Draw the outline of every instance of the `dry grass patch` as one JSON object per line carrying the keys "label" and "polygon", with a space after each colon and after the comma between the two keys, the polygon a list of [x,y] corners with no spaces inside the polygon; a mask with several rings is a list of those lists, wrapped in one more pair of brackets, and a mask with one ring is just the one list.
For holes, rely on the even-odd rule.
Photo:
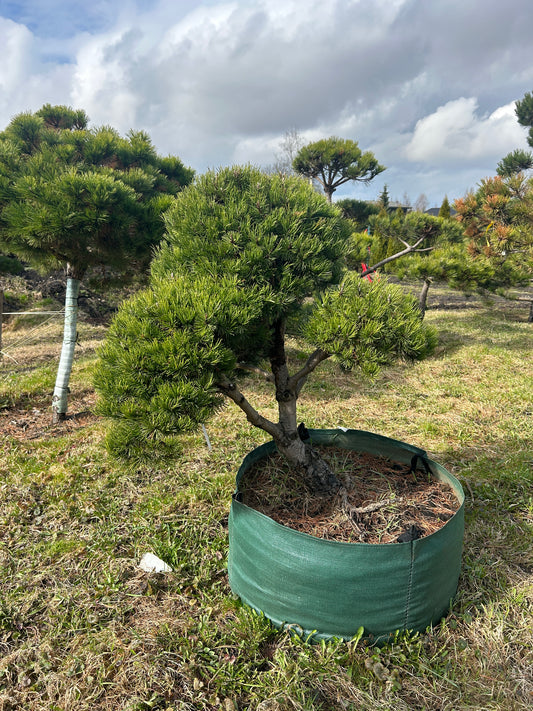
{"label": "dry grass patch", "polygon": [[[459,478],[466,490],[466,530],[462,577],[452,614],[433,629],[417,635],[402,634],[380,650],[357,642],[310,645],[272,629],[264,619],[241,607],[231,594],[226,578],[227,515],[237,467],[246,453],[266,439],[250,427],[233,404],[207,424],[212,452],[200,434],[184,437],[182,454],[170,464],[128,468],[108,458],[103,448],[104,426],[95,416],[78,417],[92,406],[90,376],[93,350],[103,332],[87,332],[88,352],[74,365],[69,428],[49,429],[46,409],[60,344],[24,345],[15,365],[5,358],[0,371],[0,450],[0,565],[3,575],[0,599],[0,711],[136,711],[257,710],[262,701],[279,711],[410,711],[524,711],[533,705],[532,669],[533,557],[531,324],[524,323],[516,307],[494,309],[472,299],[467,308],[427,311],[442,336],[436,356],[421,363],[396,366],[371,383],[326,364],[302,394],[301,418],[309,428],[341,426],[371,430],[421,446]],[[242,389],[266,416],[275,417],[271,385],[250,377]],[[153,552],[172,566],[174,572],[159,576],[139,571],[138,562],[144,552]],[[293,339],[291,357],[298,361],[299,340]],[[25,330],[5,334],[20,339]]]}

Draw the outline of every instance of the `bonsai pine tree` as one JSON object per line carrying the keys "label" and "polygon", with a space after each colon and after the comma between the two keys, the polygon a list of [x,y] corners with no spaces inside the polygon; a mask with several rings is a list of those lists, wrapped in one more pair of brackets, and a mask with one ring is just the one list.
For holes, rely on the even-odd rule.
{"label": "bonsai pine tree", "polygon": [[[467,258],[466,245],[462,228],[455,220],[432,216],[418,212],[405,213],[398,211],[394,214],[380,214],[371,219],[372,242],[369,247],[371,264],[363,274],[365,276],[379,269],[401,278],[421,279],[422,285],[419,300],[419,306],[422,316],[425,312],[428,292],[434,279],[458,286],[458,269],[463,273]],[[368,245],[368,236],[358,237],[364,246]]]}
{"label": "bonsai pine tree", "polygon": [[308,178],[317,180],[322,186],[327,199],[331,202],[333,193],[341,185],[350,181],[368,183],[385,170],[385,166],[380,165],[371,151],[362,152],[356,141],[341,139],[335,136],[302,146],[293,161],[293,167],[296,173]]}
{"label": "bonsai pine tree", "polygon": [[[421,321],[415,300],[384,280],[370,283],[343,269],[350,228],[340,211],[298,176],[266,175],[252,167],[235,167],[205,174],[179,194],[166,216],[167,237],[152,263],[151,286],[124,303],[114,320],[101,352],[96,377],[101,412],[114,422],[107,441],[112,453],[136,458],[141,451],[158,454],[180,433],[198,428],[228,400],[235,402],[251,424],[267,432],[310,489],[329,493],[340,486],[334,474],[298,428],[297,402],[308,378],[323,361],[332,357],[347,369],[358,368],[371,376],[396,358],[419,359],[430,352],[435,342],[434,332]],[[272,386],[272,396],[277,405],[277,421],[260,414],[241,387],[242,376],[251,371],[261,374]],[[310,350],[300,365],[291,371],[286,350],[287,319],[297,320]],[[312,313],[308,319],[302,318],[303,304]]]}
{"label": "bonsai pine tree", "polygon": [[162,158],[157,155],[147,135],[142,132],[131,132],[126,139],[110,128],[87,129],[88,119],[84,112],[61,106],[47,105],[34,114],[24,113],[16,116],[0,136],[0,242],[10,251],[42,269],[64,268],[67,282],[64,338],[52,404],[54,422],[66,417],[68,386],[73,360],[76,337],[77,307],[80,284],[89,270],[102,265],[120,272],[149,263],[151,252],[163,235],[162,213],[175,193],[192,179],[192,171],[185,168],[177,158]]}
{"label": "bonsai pine tree", "polygon": [[[483,221],[483,227],[472,222],[473,212],[467,220],[453,217],[443,218],[414,212],[404,215],[398,211],[395,215],[380,214],[371,218],[371,236],[357,233],[352,236],[351,262],[357,266],[364,255],[370,252],[370,266],[361,273],[364,278],[378,269],[401,279],[416,279],[422,282],[419,298],[419,306],[421,314],[425,313],[429,289],[434,281],[445,283],[450,287],[467,293],[500,291],[516,284],[528,283],[527,259],[520,265],[516,254],[497,258],[497,252],[486,249],[493,225],[490,220]],[[469,196],[463,201],[457,201],[462,210],[477,205],[474,196]],[[471,239],[475,231],[476,239]]]}

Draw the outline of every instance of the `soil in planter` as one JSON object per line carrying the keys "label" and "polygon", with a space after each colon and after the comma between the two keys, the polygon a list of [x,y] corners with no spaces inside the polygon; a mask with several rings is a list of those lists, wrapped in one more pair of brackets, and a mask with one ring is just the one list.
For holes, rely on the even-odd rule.
{"label": "soil in planter", "polygon": [[408,465],[396,463],[386,458],[339,448],[315,446],[316,450],[326,459],[343,485],[343,490],[332,498],[311,494],[298,479],[291,467],[280,454],[275,453],[252,465],[243,478],[240,487],[244,503],[281,524],[320,538],[350,542],[377,543],[392,543],[412,540],[430,535],[439,529],[454,515],[460,505],[455,494],[449,485],[422,471],[408,473]]}

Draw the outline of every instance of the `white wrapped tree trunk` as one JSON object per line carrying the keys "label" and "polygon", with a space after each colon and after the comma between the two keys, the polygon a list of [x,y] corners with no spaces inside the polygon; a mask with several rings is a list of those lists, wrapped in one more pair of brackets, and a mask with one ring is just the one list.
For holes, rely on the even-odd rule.
{"label": "white wrapped tree trunk", "polygon": [[53,423],[66,419],[68,392],[68,388],[74,355],[77,331],[78,298],[80,286],[80,280],[68,276],[65,303],[64,338],[52,401]]}

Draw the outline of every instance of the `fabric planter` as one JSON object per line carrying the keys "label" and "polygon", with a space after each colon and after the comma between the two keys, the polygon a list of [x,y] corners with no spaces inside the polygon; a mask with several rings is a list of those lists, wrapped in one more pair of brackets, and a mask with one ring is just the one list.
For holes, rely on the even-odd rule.
{"label": "fabric planter", "polygon": [[228,566],[230,587],[244,603],[261,612],[278,627],[290,627],[306,637],[351,639],[364,626],[364,636],[380,642],[398,630],[423,630],[440,619],[448,610],[456,591],[460,572],[464,523],[464,494],[460,483],[439,464],[428,459],[423,450],[400,441],[360,430],[309,430],[314,444],[330,445],[386,457],[408,466],[415,454],[426,460],[434,477],[450,484],[461,507],[442,528],[429,536],[405,543],[369,544],[324,540],[286,527],[239,501],[239,484],[245,472],[253,463],[275,451],[275,444],[270,441],[246,455],[238,472],[229,521],[230,544]]}

